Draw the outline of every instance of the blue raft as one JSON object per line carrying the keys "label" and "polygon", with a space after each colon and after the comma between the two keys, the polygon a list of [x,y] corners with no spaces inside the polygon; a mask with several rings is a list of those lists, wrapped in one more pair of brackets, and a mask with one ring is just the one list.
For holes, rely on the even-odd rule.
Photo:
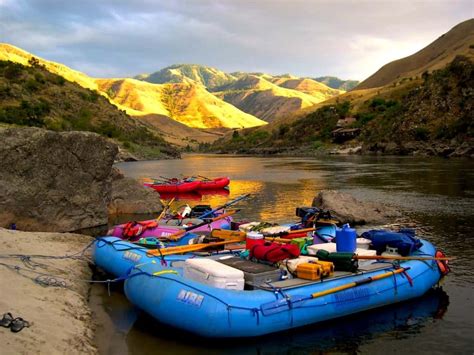
{"label": "blue raft", "polygon": [[[148,248],[134,244],[116,237],[110,236],[96,238],[92,248],[92,257],[95,264],[105,271],[117,277],[126,277],[130,270],[137,265],[154,261],[159,263],[163,260],[159,257],[151,256],[147,254]],[[182,239],[177,242],[169,243],[168,246],[186,245],[189,239],[196,237],[196,234],[188,233]],[[166,257],[166,260],[172,261],[175,260],[182,260],[190,256],[171,255]]]}
{"label": "blue raft", "polygon": [[[223,338],[234,337],[253,337],[298,327],[340,317],[422,296],[439,281],[441,276],[436,261],[404,261],[399,265],[406,272],[399,272],[392,264],[380,263],[378,268],[353,274],[347,273],[321,281],[312,281],[300,286],[279,287],[279,282],[274,283],[266,289],[236,291],[212,287],[183,277],[183,262],[178,259],[170,260],[167,267],[155,262],[136,265],[125,282],[125,294],[131,302],[161,322],[202,336]],[[423,241],[423,246],[411,256],[435,256],[435,247],[427,241]],[[312,294],[348,284],[357,283],[356,287],[314,298]],[[385,273],[385,278],[376,279]],[[370,277],[375,278],[370,283]]]}

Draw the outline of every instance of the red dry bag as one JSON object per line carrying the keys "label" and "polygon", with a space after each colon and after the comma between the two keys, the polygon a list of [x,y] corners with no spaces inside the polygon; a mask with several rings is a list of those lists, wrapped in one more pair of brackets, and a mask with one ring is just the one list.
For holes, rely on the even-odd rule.
{"label": "red dry bag", "polygon": [[294,244],[286,245],[276,243],[266,242],[262,245],[254,245],[250,251],[250,257],[256,258],[257,260],[266,261],[274,263],[290,258],[297,258],[300,254],[300,250],[298,246]]}

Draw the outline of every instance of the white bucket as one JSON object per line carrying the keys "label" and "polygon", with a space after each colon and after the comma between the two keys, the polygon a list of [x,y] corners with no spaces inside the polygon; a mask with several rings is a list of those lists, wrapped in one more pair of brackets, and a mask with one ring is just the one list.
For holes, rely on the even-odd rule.
{"label": "white bucket", "polygon": [[357,249],[369,249],[371,242],[371,240],[364,238],[357,238],[356,241],[357,245]]}

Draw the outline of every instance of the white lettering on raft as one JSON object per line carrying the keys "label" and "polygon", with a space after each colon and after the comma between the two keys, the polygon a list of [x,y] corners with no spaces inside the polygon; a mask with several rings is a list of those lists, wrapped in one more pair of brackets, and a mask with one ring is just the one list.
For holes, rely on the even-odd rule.
{"label": "white lettering on raft", "polygon": [[193,292],[184,290],[182,289],[177,296],[177,300],[182,302],[185,303],[199,307],[200,307],[203,301],[204,297],[203,295],[200,295]]}
{"label": "white lettering on raft", "polygon": [[126,259],[133,261],[135,263],[136,263],[141,259],[141,255],[134,253],[130,251],[125,251],[123,255],[123,258]]}

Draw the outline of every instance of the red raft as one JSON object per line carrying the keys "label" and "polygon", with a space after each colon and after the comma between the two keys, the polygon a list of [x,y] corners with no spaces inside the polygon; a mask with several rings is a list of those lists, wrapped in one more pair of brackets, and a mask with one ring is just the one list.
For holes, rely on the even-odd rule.
{"label": "red raft", "polygon": [[158,183],[145,183],[144,185],[152,188],[158,192],[163,193],[181,193],[193,191],[198,189],[201,185],[201,181],[195,180],[197,181],[193,181],[187,182],[185,181],[171,182],[156,184]]}
{"label": "red raft", "polygon": [[229,185],[230,181],[231,180],[227,177],[220,177],[210,180],[201,180],[201,185],[197,188],[200,190],[214,190],[221,189]]}

